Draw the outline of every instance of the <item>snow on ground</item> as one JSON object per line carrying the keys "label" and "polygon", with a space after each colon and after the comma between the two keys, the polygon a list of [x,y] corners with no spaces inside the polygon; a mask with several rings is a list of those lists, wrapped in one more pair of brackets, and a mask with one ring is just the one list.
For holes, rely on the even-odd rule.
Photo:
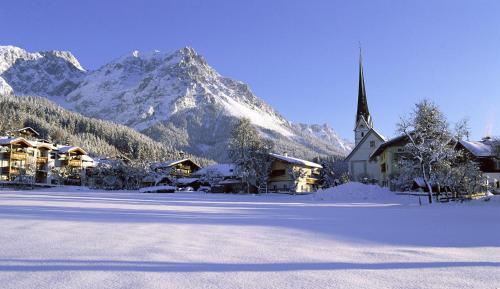
{"label": "snow on ground", "polygon": [[[488,202],[480,201],[419,206],[417,201],[408,201],[408,197],[384,195],[379,201],[373,196],[378,190],[374,187],[352,184],[316,194],[296,196],[274,194],[255,196],[184,192],[172,194],[141,194],[137,192],[102,192],[85,189],[61,188],[28,191],[0,190],[0,288],[231,288],[500,288],[500,202],[496,196]],[[366,200],[360,191],[365,190]]]}

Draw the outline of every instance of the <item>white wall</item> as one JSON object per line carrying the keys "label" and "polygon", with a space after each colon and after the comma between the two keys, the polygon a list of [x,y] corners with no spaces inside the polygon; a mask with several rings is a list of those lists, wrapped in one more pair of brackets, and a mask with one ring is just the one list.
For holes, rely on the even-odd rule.
{"label": "white wall", "polygon": [[[353,181],[361,181],[360,176],[366,176],[371,179],[375,179],[379,180],[381,176],[380,171],[379,165],[377,161],[369,161],[369,157],[378,146],[383,142],[371,131],[369,135],[365,140],[365,141],[359,144],[355,152],[351,156],[349,160],[349,173]],[[369,146],[371,142],[375,142],[373,146]]]}

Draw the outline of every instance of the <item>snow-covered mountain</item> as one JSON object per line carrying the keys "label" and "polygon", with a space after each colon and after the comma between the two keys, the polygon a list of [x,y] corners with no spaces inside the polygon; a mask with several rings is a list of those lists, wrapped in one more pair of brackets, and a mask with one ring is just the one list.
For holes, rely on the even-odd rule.
{"label": "snow-covered mountain", "polygon": [[109,120],[132,127],[156,139],[197,154],[208,155],[220,160],[224,158],[225,146],[232,124],[236,119],[244,117],[249,118],[262,134],[277,141],[277,150],[285,150],[302,157],[311,157],[321,155],[343,155],[350,151],[352,144],[338,136],[331,128],[325,125],[314,125],[294,124],[288,121],[270,106],[254,95],[245,83],[222,76],[209,65],[202,56],[198,54],[189,46],[170,53],[164,53],[157,51],[143,53],[136,51],[115,60],[94,71],[86,71],[71,53],[58,51],[31,53],[13,46],[0,47],[0,75],[7,83],[3,86],[12,88],[16,94],[28,94],[41,95],[56,101],[63,106],[92,117]]}
{"label": "snow-covered mountain", "polygon": [[0,95],[9,95],[13,93],[13,90],[7,82],[1,77],[0,78]]}
{"label": "snow-covered mountain", "polygon": [[0,46],[0,75],[14,90],[16,94],[37,95],[49,97],[58,96],[63,96],[75,89],[85,74],[85,71],[74,56],[70,52],[60,51],[53,51],[30,53],[20,48],[12,46]]}

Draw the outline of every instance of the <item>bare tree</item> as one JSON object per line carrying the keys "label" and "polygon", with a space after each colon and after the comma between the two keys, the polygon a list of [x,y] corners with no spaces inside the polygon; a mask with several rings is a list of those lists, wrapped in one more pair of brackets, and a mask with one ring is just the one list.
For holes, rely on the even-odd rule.
{"label": "bare tree", "polygon": [[270,168],[271,159],[268,155],[272,149],[273,145],[272,141],[262,139],[255,128],[247,118],[242,118],[233,128],[229,142],[229,158],[235,163],[238,175],[246,185],[247,193],[250,193],[250,186],[254,185],[260,188],[264,182],[267,184],[267,179]]}
{"label": "bare tree", "polygon": [[307,170],[303,168],[291,166],[289,166],[287,170],[287,173],[290,177],[292,181],[291,183],[292,183],[291,191],[295,194],[297,191],[299,180],[307,176]]}

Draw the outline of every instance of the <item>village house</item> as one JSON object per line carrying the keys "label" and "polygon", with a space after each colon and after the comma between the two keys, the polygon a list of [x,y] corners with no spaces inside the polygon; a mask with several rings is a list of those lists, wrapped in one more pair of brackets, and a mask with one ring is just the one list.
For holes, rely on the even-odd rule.
{"label": "village house", "polygon": [[388,187],[395,189],[391,184],[390,180],[399,173],[398,163],[401,157],[405,155],[405,146],[408,140],[406,136],[398,136],[379,145],[375,151],[370,155],[370,161],[377,163],[380,172],[380,176],[378,182],[381,186]]}
{"label": "village house", "polygon": [[[220,164],[215,164],[204,167],[192,174],[192,176],[198,178],[201,186],[210,187],[210,191],[214,193],[231,193],[236,192],[245,191],[245,186],[237,175],[236,169],[236,165],[231,163],[224,163]],[[257,188],[251,187],[250,190],[253,193],[257,192]]]}
{"label": "village house", "polygon": [[173,160],[162,162],[154,163],[151,167],[154,173],[150,175],[145,177],[142,181],[143,186],[172,185],[178,184],[182,187],[186,187],[191,186],[200,187],[197,178],[191,178],[191,175],[201,169],[201,167],[189,158],[177,160]]}
{"label": "village house", "polygon": [[167,161],[153,164],[152,168],[155,170],[169,171],[168,172],[169,175],[177,178],[185,177],[189,177],[193,173],[200,169],[201,167],[189,158],[184,159]]}
{"label": "village house", "polygon": [[281,155],[271,153],[270,155],[273,159],[271,166],[271,170],[268,182],[268,189],[274,191],[290,191],[299,193],[306,192],[312,192],[317,190],[319,186],[319,177],[322,166],[316,163],[288,156],[287,154]]}
{"label": "village house", "polygon": [[[494,190],[500,193],[500,158],[495,154],[492,139],[487,137],[479,141],[460,140],[457,145],[456,149],[463,150],[478,164],[481,171],[485,177],[485,184]],[[382,144],[374,151],[370,157],[371,161],[376,161],[380,169],[380,176],[379,185],[395,189],[393,185],[390,180],[399,173],[398,161],[406,154],[405,147],[409,139],[405,136],[398,136]]]}
{"label": "village house", "polygon": [[468,141],[464,140],[460,141],[458,145],[458,149],[465,149],[470,155],[479,165],[480,169],[486,177],[486,184],[496,193],[500,193],[500,156],[495,152],[493,140],[489,137],[485,137],[480,141]]}
{"label": "village house", "polygon": [[368,108],[365,85],[362,62],[362,59],[360,55],[359,70],[358,99],[354,130],[355,136],[355,146],[351,153],[347,156],[345,160],[348,164],[348,170],[351,181],[364,182],[377,182],[380,178],[380,170],[376,161],[370,160],[370,156],[376,149],[379,145],[386,141],[384,137],[374,129],[373,121]]}
{"label": "village house", "polygon": [[6,136],[0,137],[0,181],[13,181],[46,184],[50,184],[57,180],[51,175],[52,168],[63,168],[68,167],[76,170],[73,175],[68,176],[68,181],[73,184],[82,184],[88,168],[94,167],[94,161],[87,154],[84,150],[78,147],[55,145],[48,142],[49,141],[39,139],[39,133],[32,128],[28,127],[17,130],[8,131]]}

